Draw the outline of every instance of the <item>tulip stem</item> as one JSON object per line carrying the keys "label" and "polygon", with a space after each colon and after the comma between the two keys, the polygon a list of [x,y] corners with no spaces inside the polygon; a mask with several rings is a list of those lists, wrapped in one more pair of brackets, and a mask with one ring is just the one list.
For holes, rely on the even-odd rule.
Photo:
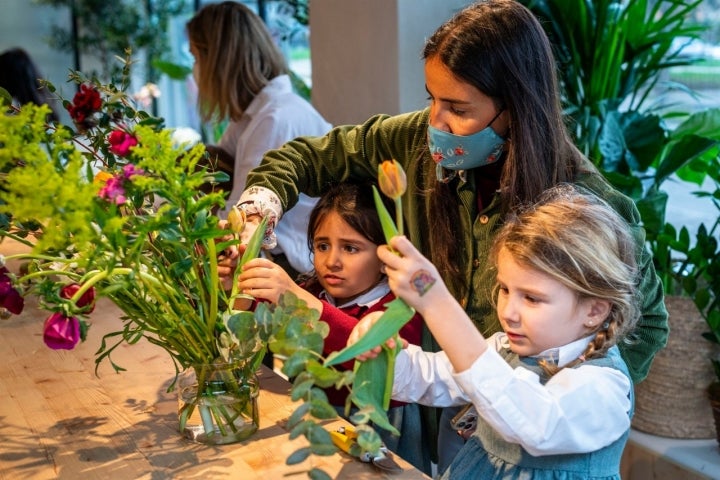
{"label": "tulip stem", "polygon": [[403,215],[402,212],[402,197],[398,197],[393,201],[395,202],[396,216],[396,222],[398,234],[400,236],[404,235]]}

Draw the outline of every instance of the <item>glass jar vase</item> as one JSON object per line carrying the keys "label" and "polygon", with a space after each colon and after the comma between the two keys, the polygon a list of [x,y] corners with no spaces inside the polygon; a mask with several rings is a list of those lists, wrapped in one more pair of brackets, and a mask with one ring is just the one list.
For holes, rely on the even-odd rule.
{"label": "glass jar vase", "polygon": [[259,383],[257,375],[242,368],[236,363],[197,364],[182,372],[178,378],[179,424],[181,433],[190,440],[201,443],[217,445],[238,442],[246,439],[256,432],[259,426],[259,417],[257,403],[259,391]]}

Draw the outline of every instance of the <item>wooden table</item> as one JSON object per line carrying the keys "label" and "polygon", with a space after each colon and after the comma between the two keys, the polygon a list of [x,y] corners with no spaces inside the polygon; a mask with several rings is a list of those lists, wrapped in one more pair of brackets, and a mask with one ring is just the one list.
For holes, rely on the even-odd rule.
{"label": "wooden table", "polygon": [[[116,350],[115,361],[128,370],[117,375],[106,361],[95,376],[94,354],[104,333],[118,329],[120,311],[111,303],[101,299],[93,315],[87,341],[71,351],[52,351],[42,342],[42,324],[47,315],[29,298],[23,314],[0,322],[0,478],[5,479],[161,479],[206,479],[219,478],[275,480],[296,472],[292,478],[307,478],[304,472],[313,466],[321,468],[336,479],[428,479],[423,474],[395,455],[396,460],[405,468],[403,473],[390,476],[345,454],[323,457],[313,456],[300,465],[286,466],[285,461],[289,454],[307,443],[303,437],[289,441],[285,421],[295,408],[288,395],[290,384],[265,366],[260,373],[261,392],[259,397],[260,429],[249,439],[240,443],[221,446],[208,446],[187,441],[178,431],[176,392],[166,391],[174,375],[173,363],[163,349],[144,341],[132,346],[123,345]],[[335,429],[344,422],[339,420],[328,425],[327,429]]]}

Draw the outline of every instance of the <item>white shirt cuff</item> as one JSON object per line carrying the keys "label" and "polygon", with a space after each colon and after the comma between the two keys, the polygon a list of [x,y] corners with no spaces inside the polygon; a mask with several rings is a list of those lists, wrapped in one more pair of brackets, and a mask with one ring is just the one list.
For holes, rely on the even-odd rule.
{"label": "white shirt cuff", "polygon": [[281,202],[278,196],[271,190],[264,187],[257,186],[246,189],[241,195],[236,206],[248,215],[259,215],[263,218],[268,218],[263,245],[264,249],[273,249],[277,244],[277,239],[274,230],[278,220],[282,217],[283,211]]}

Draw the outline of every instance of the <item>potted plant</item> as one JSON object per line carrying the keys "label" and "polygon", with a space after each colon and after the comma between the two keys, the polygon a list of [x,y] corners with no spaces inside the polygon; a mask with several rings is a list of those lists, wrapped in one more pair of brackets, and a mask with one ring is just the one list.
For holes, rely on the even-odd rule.
{"label": "potted plant", "polygon": [[[707,165],[699,164],[705,170],[698,173],[705,174],[715,189],[693,192],[699,197],[709,199],[716,208],[717,214],[713,223],[709,227],[702,223],[693,237],[685,226],[678,229],[667,222],[651,245],[667,298],[672,299],[688,299],[691,303],[687,310],[696,312],[704,321],[701,335],[711,343],[703,345],[694,338],[688,338],[689,347],[694,349],[696,355],[704,355],[703,360],[706,366],[705,377],[708,383],[707,388],[715,420],[715,433],[720,443],[720,160],[717,156]],[[706,388],[701,384],[699,388]]]}
{"label": "potted plant", "polygon": [[691,114],[674,108],[663,101],[664,93],[679,90],[693,94],[685,85],[663,81],[663,74],[673,67],[696,64],[700,59],[681,55],[676,38],[696,39],[706,28],[689,20],[689,14],[700,5],[701,0],[662,1],[636,0],[621,2],[614,0],[522,0],[541,19],[552,42],[558,63],[565,111],[573,128],[576,144],[615,187],[636,201],[650,241],[654,239],[665,223],[666,194],[661,187],[662,183],[677,173],[681,178],[697,183],[703,169],[686,167],[693,162],[709,162],[720,139],[720,109],[711,109]]}

